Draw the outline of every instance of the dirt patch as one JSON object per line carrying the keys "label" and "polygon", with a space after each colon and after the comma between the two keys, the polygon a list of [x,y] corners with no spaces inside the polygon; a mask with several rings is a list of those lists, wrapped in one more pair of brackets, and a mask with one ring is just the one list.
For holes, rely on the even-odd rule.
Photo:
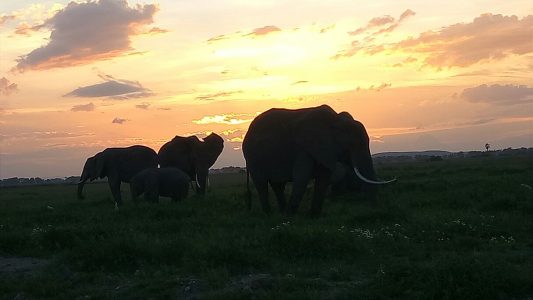
{"label": "dirt patch", "polygon": [[43,267],[48,264],[48,260],[36,258],[28,257],[0,257],[0,275],[23,274],[32,272]]}

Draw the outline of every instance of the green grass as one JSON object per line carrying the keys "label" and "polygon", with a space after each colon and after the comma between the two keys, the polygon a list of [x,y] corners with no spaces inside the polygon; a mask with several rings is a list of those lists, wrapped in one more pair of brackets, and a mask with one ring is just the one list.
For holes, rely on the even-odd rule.
{"label": "green grass", "polygon": [[[114,212],[107,184],[86,185],[86,200],[76,200],[76,186],[46,186],[0,189],[0,257],[33,257],[47,259],[50,264],[33,272],[19,273],[0,273],[0,299],[168,299],[519,299],[533,298],[533,191],[524,185],[533,186],[533,162],[531,157],[477,158],[377,165],[377,173],[383,178],[398,177],[399,181],[382,188],[377,201],[360,200],[357,195],[326,201],[322,218],[308,219],[309,195],[305,198],[297,216],[288,218],[276,212],[269,215],[262,214],[255,194],[252,212],[245,209],[245,178],[243,174],[219,175],[211,177],[212,188],[205,198],[190,197],[181,203],[173,203],[165,197],[157,205],[141,202],[137,207],[130,201],[127,186],[123,186],[124,207]],[[271,205],[276,206],[271,192]]]}

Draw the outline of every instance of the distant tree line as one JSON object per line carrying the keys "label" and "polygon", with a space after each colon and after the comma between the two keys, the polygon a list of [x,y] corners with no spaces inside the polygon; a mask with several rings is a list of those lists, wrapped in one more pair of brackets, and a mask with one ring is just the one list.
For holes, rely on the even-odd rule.
{"label": "distant tree line", "polygon": [[[501,156],[531,156],[533,159],[533,148],[526,148],[522,147],[517,149],[509,148],[501,150],[483,151],[454,152],[438,151],[406,152],[396,152],[382,153],[374,155],[374,162],[379,164],[384,163],[388,163],[412,161],[441,161],[447,159],[492,156],[496,157]],[[69,176],[71,177],[44,179],[38,177],[24,178],[14,177],[0,180],[0,187],[11,187],[37,185],[70,184],[77,184],[80,178],[79,176]],[[218,169],[211,169],[210,174],[245,173],[245,168],[229,166]],[[104,181],[106,179],[100,179],[95,182]]]}

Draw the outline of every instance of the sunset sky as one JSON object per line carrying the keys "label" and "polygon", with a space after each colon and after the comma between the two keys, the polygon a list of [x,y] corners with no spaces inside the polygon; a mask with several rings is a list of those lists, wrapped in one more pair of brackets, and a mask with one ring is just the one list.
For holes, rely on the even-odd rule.
{"label": "sunset sky", "polygon": [[86,158],[106,148],[144,144],[156,150],[176,135],[199,135],[216,132],[225,138],[225,149],[214,167],[244,166],[241,143],[251,120],[258,114],[272,107],[298,108],[328,104],[338,111],[348,111],[365,125],[371,137],[371,152],[434,150],[462,151],[483,150],[486,142],[495,149],[533,147],[533,2],[529,0],[508,1],[454,0],[442,2],[426,1],[282,0],[158,0],[154,1],[120,0],[71,1],[53,0],[1,0],[0,5],[0,178],[19,177],[57,177],[79,175]]}

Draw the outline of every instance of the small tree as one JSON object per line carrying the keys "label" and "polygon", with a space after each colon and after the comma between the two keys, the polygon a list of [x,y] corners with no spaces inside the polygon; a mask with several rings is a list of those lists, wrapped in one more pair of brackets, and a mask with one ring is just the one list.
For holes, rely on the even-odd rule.
{"label": "small tree", "polygon": [[488,152],[490,148],[490,144],[488,143],[486,143],[485,146],[487,152]]}

